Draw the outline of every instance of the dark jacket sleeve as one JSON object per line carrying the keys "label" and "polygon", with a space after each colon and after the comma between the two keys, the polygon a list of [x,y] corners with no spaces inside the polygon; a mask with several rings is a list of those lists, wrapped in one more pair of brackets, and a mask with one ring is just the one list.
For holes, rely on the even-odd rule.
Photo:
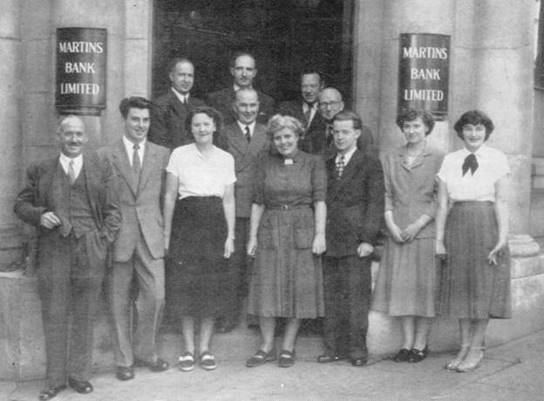
{"label": "dark jacket sleeve", "polygon": [[366,206],[364,210],[363,223],[359,236],[360,242],[365,242],[371,244],[375,244],[377,236],[383,225],[384,205],[384,194],[385,192],[383,170],[379,158],[366,154],[365,179]]}
{"label": "dark jacket sleeve", "polygon": [[150,142],[166,147],[170,148],[172,144],[171,143],[171,139],[168,134],[169,134],[168,121],[169,114],[168,105],[164,103],[160,101],[155,102],[151,110],[151,124],[148,135],[148,138]]}
{"label": "dark jacket sleeve", "polygon": [[116,181],[113,172],[111,164],[107,158],[101,160],[101,162],[103,169],[104,195],[101,207],[102,224],[100,230],[101,236],[111,243],[115,240],[122,223],[120,205],[118,193],[115,184]]}
{"label": "dark jacket sleeve", "polygon": [[25,187],[17,196],[14,207],[14,212],[20,219],[29,224],[39,227],[41,215],[47,211],[46,207],[42,205],[39,205],[39,201],[38,196],[39,192],[38,188],[40,175],[40,167],[37,165],[33,165],[28,168]]}

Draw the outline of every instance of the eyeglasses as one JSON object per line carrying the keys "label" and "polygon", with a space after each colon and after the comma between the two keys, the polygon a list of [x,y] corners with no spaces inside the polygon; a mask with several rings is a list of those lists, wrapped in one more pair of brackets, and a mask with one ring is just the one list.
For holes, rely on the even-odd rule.
{"label": "eyeglasses", "polygon": [[333,106],[342,102],[338,101],[331,101],[329,102],[320,102],[319,105],[320,108],[325,108]]}

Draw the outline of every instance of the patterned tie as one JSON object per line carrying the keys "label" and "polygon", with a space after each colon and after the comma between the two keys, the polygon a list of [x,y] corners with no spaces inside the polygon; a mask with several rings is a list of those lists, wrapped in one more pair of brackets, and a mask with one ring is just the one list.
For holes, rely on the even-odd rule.
{"label": "patterned tie", "polygon": [[339,180],[342,176],[345,166],[345,156],[343,155],[337,160],[336,165],[336,169],[337,177]]}
{"label": "patterned tie", "polygon": [[251,141],[251,136],[249,126],[246,125],[245,128],[245,137],[248,143]]}
{"label": "patterned tie", "polygon": [[73,185],[77,177],[76,176],[74,164],[74,160],[70,160],[68,168],[68,174],[71,186],[72,185]]}
{"label": "patterned tie", "polygon": [[475,155],[472,153],[466,157],[462,166],[463,177],[467,172],[470,169],[472,175],[474,175],[474,173],[477,169],[479,165]]}
{"label": "patterned tie", "polygon": [[139,176],[141,168],[141,162],[139,154],[139,148],[140,148],[139,144],[134,144],[133,149],[133,159],[132,168],[135,175],[139,180]]}

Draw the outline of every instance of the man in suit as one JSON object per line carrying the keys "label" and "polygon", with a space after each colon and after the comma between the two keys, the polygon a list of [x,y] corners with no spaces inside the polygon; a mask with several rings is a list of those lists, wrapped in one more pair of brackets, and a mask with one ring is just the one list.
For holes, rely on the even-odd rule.
{"label": "man in suit", "polygon": [[203,101],[197,98],[193,97],[190,93],[194,83],[194,66],[192,62],[186,58],[176,58],[170,63],[169,76],[172,85],[169,91],[158,98],[154,102],[151,125],[148,137],[149,141],[162,146],[172,149],[185,144],[193,142],[193,138],[190,132],[187,132],[185,122],[187,116],[193,108],[206,105]]}
{"label": "man in suit", "polygon": [[[165,247],[161,209],[160,205],[164,178],[169,156],[169,149],[148,142],[147,137],[150,124],[150,114],[151,102],[141,97],[130,97],[122,100],[119,107],[124,123],[124,135],[111,146],[100,149],[99,154],[111,163],[116,179],[116,189],[118,193],[123,218],[119,234],[113,246],[113,265],[108,278],[108,289],[114,325],[116,376],[119,380],[131,380],[134,376],[134,365],[147,366],[151,371],[158,372],[168,369],[168,363],[157,356],[155,341],[164,306],[165,283],[164,272],[164,251]],[[132,333],[132,285],[137,287],[136,309],[137,313],[137,327],[133,337]]]}
{"label": "man in suit", "polygon": [[333,121],[335,152],[326,162],[328,180],[327,201],[327,224],[326,231],[327,249],[324,259],[324,293],[326,314],[324,324],[326,353],[317,357],[320,363],[333,362],[349,358],[353,366],[364,366],[367,361],[366,337],[368,325],[368,314],[371,295],[371,255],[382,222],[384,210],[384,183],[382,167],[377,156],[357,150],[357,139],[361,135],[362,121],[356,113],[349,111],[343,111],[335,115]]}
{"label": "man in suit", "polygon": [[57,134],[61,149],[60,156],[33,164],[28,168],[26,186],[17,197],[14,210],[18,217],[38,228],[38,247],[37,268],[38,292],[41,301],[47,363],[46,385],[38,397],[43,401],[53,398],[68,385],[76,391],[83,394],[93,392],[90,381],[93,345],[93,324],[104,275],[108,245],[114,241],[121,222],[121,215],[116,194],[111,166],[105,161],[100,161],[94,152],[82,152],[88,139],[82,119],[69,114],[61,119]]}
{"label": "man in suit", "polygon": [[[336,153],[336,147],[333,138],[333,120],[336,114],[344,110],[345,106],[342,95],[336,88],[328,87],[321,91],[318,97],[319,111],[325,122],[321,130],[311,137],[311,143],[308,145],[312,153],[324,155],[325,159]],[[369,151],[369,147],[372,143],[372,132],[367,126],[363,125],[361,130],[361,134],[357,141],[357,146],[359,150],[365,151]]]}
{"label": "man in suit", "polygon": [[[236,121],[237,116],[232,107],[235,92],[242,88],[253,88],[253,81],[257,74],[256,62],[254,58],[251,54],[243,52],[238,52],[233,55],[230,64],[230,72],[233,78],[233,82],[232,86],[208,94],[206,103],[221,112],[225,126],[231,124]],[[257,117],[257,122],[266,125],[269,118],[273,115],[275,106],[274,101],[270,96],[256,89],[259,99],[259,111]]]}
{"label": "man in suit", "polygon": [[289,115],[296,118],[301,121],[305,128],[305,134],[299,141],[299,148],[304,151],[311,153],[316,153],[312,146],[313,142],[317,140],[314,137],[322,136],[325,129],[325,121],[322,116],[318,111],[318,97],[321,90],[323,89],[324,83],[320,73],[315,70],[306,70],[301,73],[301,95],[299,99],[280,103],[278,107],[278,113],[285,115]]}
{"label": "man in suit", "polygon": [[228,332],[237,325],[241,312],[243,298],[247,296],[248,286],[248,264],[246,248],[247,244],[253,192],[253,179],[259,155],[268,150],[269,142],[266,133],[266,127],[256,121],[259,109],[259,98],[256,90],[249,88],[242,88],[236,92],[234,101],[232,106],[237,118],[235,122],[225,127],[223,135],[227,143],[227,151],[233,155],[235,162],[235,171],[237,179],[235,186],[236,215],[235,236],[235,251],[231,258],[231,262],[235,270],[234,283],[237,295],[231,306],[229,315],[218,320],[216,329],[220,332]]}

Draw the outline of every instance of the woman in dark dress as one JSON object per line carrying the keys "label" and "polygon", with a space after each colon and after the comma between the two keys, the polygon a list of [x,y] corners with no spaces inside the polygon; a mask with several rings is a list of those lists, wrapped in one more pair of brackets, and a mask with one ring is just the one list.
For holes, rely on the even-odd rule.
{"label": "woman in dark dress", "polygon": [[295,117],[276,115],[270,119],[267,129],[272,142],[273,151],[262,160],[256,173],[248,246],[248,255],[255,255],[255,264],[250,283],[248,313],[259,316],[262,342],[258,352],[247,361],[246,365],[251,368],[276,359],[274,343],[275,317],[288,318],[279,359],[279,367],[289,367],[294,364],[295,340],[301,319],[321,317],[324,313],[322,268],[319,255],[325,251],[326,189],[326,171],[322,158],[299,151],[296,145],[303,130],[302,125]]}
{"label": "woman in dark dress", "polygon": [[507,241],[508,230],[507,187],[510,172],[506,156],[498,150],[484,144],[495,127],[487,115],[479,110],[465,112],[454,125],[455,130],[464,143],[464,148],[446,155],[438,174],[439,182],[438,200],[439,204],[436,219],[436,255],[446,255],[446,262],[441,275],[439,303],[438,307],[440,315],[459,319],[461,348],[456,357],[446,365],[446,369],[461,372],[467,372],[476,369],[483,357],[485,332],[490,318],[509,318],[511,314],[510,295],[510,268]]}
{"label": "woman in dark dress", "polygon": [[234,203],[234,187],[235,177],[233,156],[213,145],[213,135],[220,123],[220,115],[214,108],[200,107],[190,112],[187,121],[196,142],[176,148],[172,153],[167,168],[164,213],[166,246],[169,251],[169,262],[167,272],[171,298],[167,301],[175,305],[181,316],[182,329],[186,352],[179,357],[179,368],[183,371],[193,370],[195,361],[195,319],[200,318],[199,355],[200,366],[208,371],[216,368],[215,358],[209,347],[213,331],[215,317],[221,316],[230,297],[234,296],[231,286],[222,284],[230,281],[227,261],[234,249],[235,210]]}

